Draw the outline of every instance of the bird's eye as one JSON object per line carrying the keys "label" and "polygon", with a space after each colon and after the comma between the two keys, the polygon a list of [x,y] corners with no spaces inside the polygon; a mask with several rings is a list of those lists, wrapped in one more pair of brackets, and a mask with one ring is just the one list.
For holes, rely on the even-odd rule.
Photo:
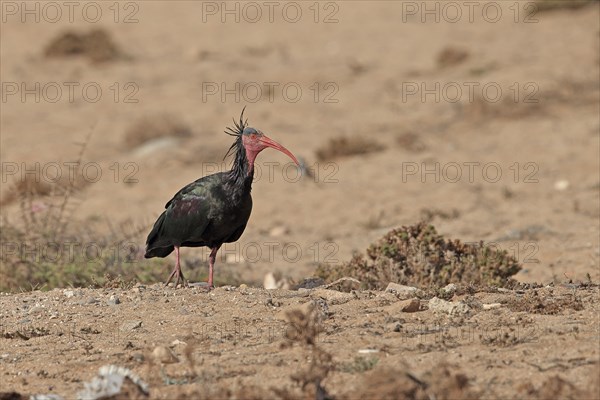
{"label": "bird's eye", "polygon": [[253,133],[253,134],[250,135],[251,139],[254,140],[255,140],[257,135]]}

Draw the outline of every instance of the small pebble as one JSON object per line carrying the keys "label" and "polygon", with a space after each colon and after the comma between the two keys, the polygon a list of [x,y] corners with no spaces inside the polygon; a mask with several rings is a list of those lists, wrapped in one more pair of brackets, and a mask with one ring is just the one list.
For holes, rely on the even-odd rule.
{"label": "small pebble", "polygon": [[265,275],[263,282],[263,287],[268,290],[277,289],[277,283],[273,273],[271,272],[270,272]]}
{"label": "small pebble", "polygon": [[131,331],[140,327],[141,327],[142,323],[142,321],[140,320],[134,320],[130,321],[127,321],[122,324],[121,323],[120,330],[123,331]]}
{"label": "small pebble", "polygon": [[570,182],[566,180],[559,180],[554,183],[554,189],[558,191],[564,191],[568,189],[570,185]]}
{"label": "small pebble", "polygon": [[489,304],[483,304],[483,309],[485,310],[496,309],[501,307],[503,305],[500,303],[493,303]]}
{"label": "small pebble", "polygon": [[34,306],[29,309],[28,314],[35,314],[43,312],[43,307],[39,306]]}
{"label": "small pebble", "polygon": [[416,312],[420,310],[420,302],[418,299],[412,298],[414,299],[405,300],[400,302],[400,308],[402,312],[411,313]]}
{"label": "small pebble", "polygon": [[171,352],[171,350],[166,347],[162,346],[158,346],[153,350],[152,354],[155,360],[161,363],[166,364],[175,363],[179,362],[179,361],[175,355]]}
{"label": "small pebble", "polygon": [[286,226],[281,225],[275,227],[270,230],[269,235],[272,237],[279,237],[288,233],[289,231]]}
{"label": "small pebble", "polygon": [[377,353],[380,351],[377,349],[359,349],[358,352],[360,354],[370,354]]}
{"label": "small pebble", "polygon": [[457,285],[453,283],[449,283],[451,284],[446,285],[442,290],[447,293],[452,293],[456,292],[457,288]]}

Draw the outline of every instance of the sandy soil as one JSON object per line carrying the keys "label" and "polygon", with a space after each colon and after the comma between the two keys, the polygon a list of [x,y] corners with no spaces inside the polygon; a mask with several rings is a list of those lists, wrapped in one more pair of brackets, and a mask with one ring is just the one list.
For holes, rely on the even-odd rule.
{"label": "sandy soil", "polygon": [[[371,372],[379,375],[386,367],[411,371],[425,383],[442,359],[468,378],[469,388],[488,397],[544,397],[539,388],[560,386],[564,396],[598,395],[593,377],[599,374],[598,288],[565,282],[600,282],[600,86],[600,9],[597,3],[584,8],[528,12],[527,3],[502,3],[500,15],[492,13],[499,2],[479,2],[471,17],[465,5],[460,15],[438,3],[439,13],[426,14],[419,2],[359,2],[297,3],[302,13],[293,24],[294,10],[277,6],[270,23],[268,7],[254,23],[254,10],[239,2],[239,14],[225,14],[220,2],[155,2],[102,3],[98,23],[93,9],[76,7],[72,23],[66,6],[54,23],[55,10],[39,7],[39,23],[13,2],[4,2],[0,44],[2,86],[0,156],[2,160],[2,215],[16,219],[19,203],[11,200],[12,184],[24,180],[25,170],[40,166],[35,178],[48,181],[54,164],[66,176],[88,132],[92,134],[83,160],[90,164],[76,218],[109,219],[115,224],[128,220],[149,227],[173,193],[195,179],[220,168],[231,138],[220,132],[245,107],[249,121],[303,159],[315,176],[298,180],[286,157],[268,149],[257,159],[261,173],[253,187],[254,209],[248,228],[239,242],[223,249],[215,275],[237,274],[250,288],[218,289],[208,294],[198,289],[77,289],[71,298],[60,290],[2,295],[0,392],[55,393],[73,397],[103,364],[117,364],[131,368],[150,384],[152,397],[169,398],[213,387],[292,387],[290,376],[310,358],[300,345],[282,350],[280,333],[272,340],[237,338],[237,333],[225,334],[215,326],[286,327],[285,310],[314,299],[326,303],[318,345],[331,354],[336,365],[322,383],[330,394],[340,397],[363,393]],[[484,241],[513,253],[525,268],[514,278],[521,282],[557,286],[538,290],[542,300],[558,304],[552,313],[513,305],[534,291],[473,294],[474,302],[503,304],[492,310],[478,309],[460,317],[435,314],[422,299],[422,311],[407,314],[397,309],[400,299],[388,293],[358,291],[349,298],[343,293],[256,289],[268,272],[296,281],[312,275],[317,264],[343,262],[393,227],[429,217],[440,233],[466,241]],[[86,56],[46,57],[48,43],[67,31],[86,33],[103,28],[119,49],[106,60]],[[361,137],[381,146],[369,154],[319,160],[316,155],[333,137]],[[189,131],[143,142],[146,129],[137,125],[165,113]],[[464,340],[421,332],[418,324],[472,329],[475,337]],[[171,346],[182,362],[161,367],[150,356],[155,346]],[[378,358],[372,371],[352,367],[356,356]],[[183,249],[183,259],[207,261],[207,252],[202,249]],[[488,329],[508,332],[508,338],[486,340]],[[119,330],[123,323],[142,320],[138,328]],[[107,305],[108,297],[117,295],[122,304]],[[164,262],[165,276],[173,259]],[[143,248],[143,233],[136,241]],[[356,353],[367,348],[377,353]]]}

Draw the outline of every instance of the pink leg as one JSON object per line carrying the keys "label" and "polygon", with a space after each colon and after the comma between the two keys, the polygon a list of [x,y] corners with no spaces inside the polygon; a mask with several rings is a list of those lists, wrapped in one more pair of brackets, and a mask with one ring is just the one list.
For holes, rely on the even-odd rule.
{"label": "pink leg", "polygon": [[209,288],[214,288],[213,283],[213,279],[214,265],[216,257],[217,251],[219,250],[220,246],[219,246],[211,248],[211,252],[209,258],[209,271],[208,284]]}
{"label": "pink leg", "polygon": [[185,279],[180,266],[180,255],[179,246],[175,246],[176,260],[176,264],[165,285],[167,287],[170,282],[174,276],[178,276],[176,281],[175,286],[176,288],[179,284],[180,280],[182,280],[183,285],[185,285]]}

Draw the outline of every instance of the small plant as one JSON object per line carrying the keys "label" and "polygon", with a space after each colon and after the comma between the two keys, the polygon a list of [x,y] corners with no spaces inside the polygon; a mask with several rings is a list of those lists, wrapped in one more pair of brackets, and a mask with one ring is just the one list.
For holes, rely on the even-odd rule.
{"label": "small plant", "polygon": [[346,363],[341,366],[340,370],[343,372],[352,373],[352,374],[356,373],[360,373],[368,371],[374,368],[377,364],[379,360],[377,357],[373,357],[367,358],[359,356],[354,358],[353,362]]}
{"label": "small plant", "polygon": [[296,343],[304,347],[310,355],[310,363],[308,367],[297,372],[291,375],[292,381],[299,385],[302,393],[297,392],[284,389],[274,389],[274,391],[280,398],[291,399],[296,399],[313,398],[326,400],[331,398],[321,383],[334,368],[332,357],[330,354],[318,346],[317,339],[321,329],[319,311],[313,302],[306,310],[299,309],[288,311],[286,315],[292,329],[286,330],[286,340],[281,347],[287,348],[292,346]]}
{"label": "small plant", "polygon": [[370,245],[366,252],[366,256],[362,254],[355,254],[350,261],[339,266],[320,265],[315,274],[327,281],[333,281],[342,277],[352,277],[358,279],[365,289],[384,289],[389,282],[415,286],[439,288],[451,283],[474,284],[484,286],[503,286],[508,284],[510,278],[522,268],[515,258],[509,255],[507,251],[499,251],[486,246],[481,242],[477,244],[462,243],[458,240],[449,240],[438,234],[432,225],[422,222],[415,225],[402,227],[391,231],[378,241]]}
{"label": "small plant", "polygon": [[331,138],[327,144],[316,152],[317,157],[319,161],[326,161],[348,156],[377,152],[383,150],[384,146],[379,143],[364,138],[360,136],[354,136],[350,137],[342,136],[341,137]]}
{"label": "small plant", "polygon": [[[139,247],[140,235],[148,227],[127,221],[116,226],[109,219],[91,218],[83,220],[75,218],[75,211],[82,200],[77,196],[81,187],[74,178],[67,183],[62,181],[51,184],[47,191],[37,191],[30,185],[31,190],[26,190],[19,193],[19,213],[11,219],[6,215],[2,215],[0,219],[0,291],[28,290],[36,288],[50,289],[55,287],[76,286],[112,286],[116,284],[127,286],[131,280],[148,280],[149,276],[154,280],[159,278],[160,271],[154,267],[154,273],[139,268],[140,251]],[[91,136],[91,132],[82,145],[76,165],[81,165],[84,153]],[[119,277],[120,282],[115,283],[110,276]],[[152,263],[144,263],[144,267],[151,267]]]}

